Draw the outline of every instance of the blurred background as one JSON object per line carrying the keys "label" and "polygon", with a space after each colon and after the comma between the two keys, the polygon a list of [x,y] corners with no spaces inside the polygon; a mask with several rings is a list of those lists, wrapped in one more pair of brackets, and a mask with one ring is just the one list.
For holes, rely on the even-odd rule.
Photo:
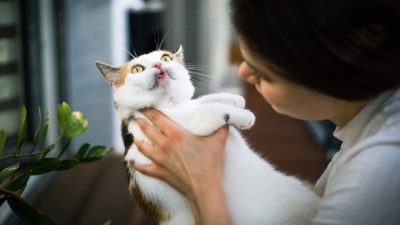
{"label": "blurred background", "polygon": [[[151,224],[129,196],[122,159],[123,146],[119,131],[119,120],[113,108],[111,89],[96,69],[94,62],[98,60],[114,65],[121,65],[130,59],[130,54],[140,54],[150,52],[162,43],[162,48],[174,51],[182,44],[186,63],[202,69],[200,73],[193,71],[191,75],[196,85],[196,96],[214,92],[230,92],[245,96],[248,106],[257,115],[257,122],[254,128],[244,133],[253,147],[281,170],[311,182],[315,182],[340,144],[331,134],[335,127],[328,122],[304,122],[276,114],[251,87],[238,80],[236,71],[241,59],[236,40],[228,15],[228,0],[0,0],[0,128],[5,130],[8,136],[6,152],[16,144],[19,114],[22,105],[26,106],[30,116],[40,107],[53,113],[48,133],[50,142],[58,135],[54,113],[58,104],[64,101],[70,104],[72,109],[83,112],[89,120],[89,127],[85,134],[75,139],[72,144],[71,153],[84,142],[115,147],[116,153],[97,162],[78,166],[71,170],[32,179],[25,193],[26,198],[37,207],[62,223],[87,225],[103,223],[110,219],[113,224]],[[4,203],[0,210],[0,225],[21,224]],[[33,116],[27,118],[28,145],[33,138],[36,120]]]}

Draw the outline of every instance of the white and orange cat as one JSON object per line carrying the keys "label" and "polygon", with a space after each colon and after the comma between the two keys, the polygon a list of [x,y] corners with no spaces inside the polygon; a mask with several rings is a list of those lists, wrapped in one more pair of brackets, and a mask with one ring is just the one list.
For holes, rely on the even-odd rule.
{"label": "white and orange cat", "polygon": [[100,62],[96,62],[97,67],[114,90],[114,100],[115,106],[122,119],[122,134],[126,149],[125,158],[128,169],[131,193],[145,211],[157,224],[168,225],[195,225],[191,209],[185,197],[163,181],[142,174],[134,169],[131,162],[146,164],[153,163],[138,151],[133,139],[149,141],[141,131],[133,118],[145,118],[138,110],[150,107],[154,107],[161,111],[177,123],[194,134],[203,136],[208,135],[226,124],[230,125],[226,146],[226,156],[223,173],[224,185],[228,209],[234,225],[302,225],[309,224],[315,213],[319,199],[315,193],[300,180],[277,171],[274,167],[252,150],[248,145],[237,129],[248,129],[253,126],[255,119],[254,115],[248,110],[244,109],[245,101],[241,96],[230,94],[209,94],[193,100],[194,87],[190,79],[190,75],[184,64],[182,46],[175,53],[159,50],[135,58],[120,67],[114,67]]}

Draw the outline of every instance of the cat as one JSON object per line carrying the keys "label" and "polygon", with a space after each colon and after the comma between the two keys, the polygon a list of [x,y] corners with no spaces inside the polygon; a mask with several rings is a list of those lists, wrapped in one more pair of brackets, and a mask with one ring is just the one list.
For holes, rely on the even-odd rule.
{"label": "cat", "polygon": [[183,195],[164,182],[155,178],[144,175],[134,169],[133,162],[143,164],[153,163],[138,151],[133,139],[142,140],[149,142],[136,123],[135,118],[147,119],[138,110],[151,107],[156,108],[180,125],[195,135],[207,136],[226,124],[230,125],[226,146],[226,156],[223,173],[223,178],[228,210],[230,214],[232,223],[238,225],[262,225],[266,224],[281,225],[302,225],[309,224],[315,213],[318,204],[319,198],[307,185],[297,178],[286,175],[278,171],[268,162],[252,150],[237,129],[250,129],[256,120],[254,114],[245,108],[245,99],[238,95],[223,93],[205,95],[196,99],[192,99],[195,90],[183,60],[183,49],[181,45],[176,52],[158,50],[136,57],[120,67],[116,67],[97,61],[96,66],[112,87],[114,103],[117,111],[122,118],[121,129],[124,142],[126,148],[125,157],[130,182],[129,187],[130,192],[147,214],[156,224],[167,225],[194,225],[195,221],[188,202]]}

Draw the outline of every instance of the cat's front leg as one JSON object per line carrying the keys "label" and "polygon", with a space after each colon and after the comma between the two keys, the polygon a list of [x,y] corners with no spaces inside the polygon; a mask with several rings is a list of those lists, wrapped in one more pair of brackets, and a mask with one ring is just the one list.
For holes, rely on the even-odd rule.
{"label": "cat's front leg", "polygon": [[214,94],[210,94],[202,96],[196,99],[195,101],[197,101],[203,104],[206,103],[220,103],[229,105],[240,108],[244,108],[245,106],[245,100],[242,96],[234,94],[224,93],[216,93]]}
{"label": "cat's front leg", "polygon": [[218,103],[209,103],[201,106],[194,112],[189,122],[185,128],[189,130],[193,134],[201,136],[206,136],[211,134],[215,131],[221,127],[225,125],[232,125],[239,129],[247,129],[251,128],[254,124],[255,120],[255,116],[251,111],[244,109],[239,108],[224,104]]}

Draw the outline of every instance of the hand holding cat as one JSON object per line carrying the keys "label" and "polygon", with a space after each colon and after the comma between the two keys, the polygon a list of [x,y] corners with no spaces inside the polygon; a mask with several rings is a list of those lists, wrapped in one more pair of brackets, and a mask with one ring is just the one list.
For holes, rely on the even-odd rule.
{"label": "hand holding cat", "polygon": [[195,198],[196,192],[208,189],[216,184],[221,183],[222,170],[224,161],[224,149],[229,127],[224,127],[218,130],[211,135],[206,137],[201,137],[193,135],[172,121],[159,111],[153,109],[149,109],[142,112],[154,125],[142,120],[137,120],[138,124],[145,135],[149,138],[153,145],[142,142],[136,142],[138,149],[147,157],[154,162],[150,165],[135,165],[135,168],[142,173],[162,179],[190,198]]}

